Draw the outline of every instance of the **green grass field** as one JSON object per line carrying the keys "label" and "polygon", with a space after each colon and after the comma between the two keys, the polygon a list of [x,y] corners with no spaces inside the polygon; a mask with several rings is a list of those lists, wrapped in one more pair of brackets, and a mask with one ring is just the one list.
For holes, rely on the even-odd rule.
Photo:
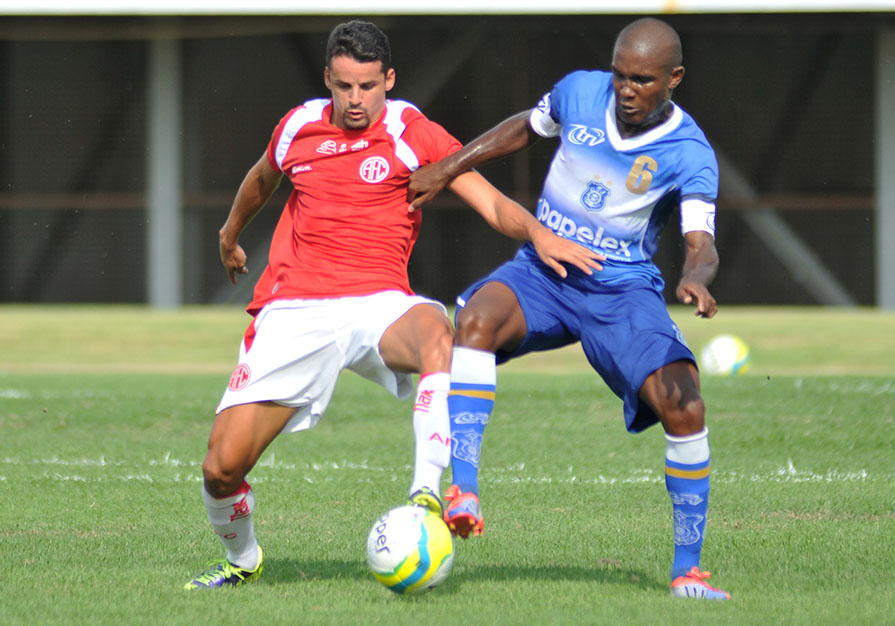
{"label": "green grass field", "polygon": [[222,551],[207,522],[200,496],[201,462],[214,408],[230,373],[247,317],[237,309],[192,309],[158,313],[137,307],[0,307],[0,624],[811,624],[893,624],[895,616],[895,317],[868,310],[725,309],[712,321],[696,320],[686,308],[672,311],[696,351],[711,335],[733,331],[753,347],[752,367],[745,376],[703,379],[713,453],[712,500],[702,567],[715,573],[711,582],[733,593],[729,604],[671,600],[666,589],[671,552],[670,506],[663,482],[664,440],[657,427],[636,436],[624,432],[620,403],[594,375],[574,348],[528,357],[500,369],[498,405],[486,435],[482,473],[486,536],[457,544],[455,571],[442,587],[419,599],[400,598],[379,585],[366,570],[363,544],[372,520],[405,497],[411,474],[410,401],[400,402],[353,374],[344,374],[326,418],[310,433],[280,437],[249,476],[258,498],[257,533],[265,551],[265,574],[257,584],[232,590],[188,594],[180,586]]}

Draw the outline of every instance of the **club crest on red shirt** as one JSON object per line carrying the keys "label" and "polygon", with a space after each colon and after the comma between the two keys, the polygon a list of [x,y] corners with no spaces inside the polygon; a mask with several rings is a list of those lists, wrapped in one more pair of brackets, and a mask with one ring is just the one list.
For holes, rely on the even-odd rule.
{"label": "club crest on red shirt", "polygon": [[378,183],[383,181],[388,176],[390,169],[388,161],[384,158],[380,156],[374,156],[366,159],[361,163],[359,171],[360,176],[365,182],[372,183]]}

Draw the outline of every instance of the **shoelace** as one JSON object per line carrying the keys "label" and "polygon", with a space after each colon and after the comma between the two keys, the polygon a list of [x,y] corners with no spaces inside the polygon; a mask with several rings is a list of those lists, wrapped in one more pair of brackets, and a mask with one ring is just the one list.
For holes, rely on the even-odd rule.
{"label": "shoelace", "polygon": [[707,571],[699,571],[697,567],[694,566],[686,575],[687,577],[694,578],[701,580],[707,580],[711,577],[711,573]]}

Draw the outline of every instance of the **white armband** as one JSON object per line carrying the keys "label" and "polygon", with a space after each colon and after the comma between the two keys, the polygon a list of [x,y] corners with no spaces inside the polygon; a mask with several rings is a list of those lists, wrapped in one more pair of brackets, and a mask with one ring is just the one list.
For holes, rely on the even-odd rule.
{"label": "white armband", "polygon": [[680,207],[681,219],[681,232],[684,234],[694,231],[704,231],[714,236],[715,232],[715,203],[696,197],[687,197],[682,199]]}
{"label": "white armband", "polygon": [[561,125],[554,120],[550,113],[550,94],[548,93],[542,97],[537,106],[531,112],[529,120],[530,125],[533,131],[540,136],[548,138],[558,136],[561,131]]}

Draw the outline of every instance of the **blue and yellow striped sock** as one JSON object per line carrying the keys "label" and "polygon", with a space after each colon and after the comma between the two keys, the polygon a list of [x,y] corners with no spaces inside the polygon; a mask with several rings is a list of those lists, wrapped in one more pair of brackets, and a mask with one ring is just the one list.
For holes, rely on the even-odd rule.
{"label": "blue and yellow striped sock", "polygon": [[452,448],[452,483],[460,487],[461,492],[479,493],[478,474],[483,433],[493,410],[496,392],[496,366],[494,353],[456,346],[453,351],[451,374],[451,386],[448,403],[450,417]]}
{"label": "blue and yellow striped sock", "polygon": [[679,437],[666,434],[667,443],[665,476],[667,489],[672,502],[674,525],[674,559],[671,571],[671,580],[686,573],[695,566],[699,566],[707,513],[709,490],[710,453],[708,443],[708,429],[687,436]]}

